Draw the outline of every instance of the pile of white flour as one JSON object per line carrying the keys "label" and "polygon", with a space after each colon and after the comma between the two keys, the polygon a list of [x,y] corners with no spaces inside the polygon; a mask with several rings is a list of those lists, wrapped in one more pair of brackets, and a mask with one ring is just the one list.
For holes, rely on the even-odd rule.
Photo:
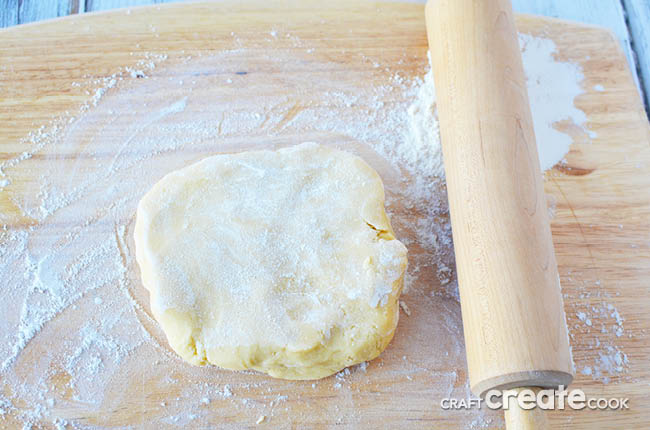
{"label": "pile of white flour", "polygon": [[[29,228],[10,227],[11,214],[0,214],[0,335],[5,341],[0,344],[0,420],[18,420],[28,427],[46,422],[60,428],[102,426],[104,416],[140,392],[144,384],[158,384],[170,397],[156,402],[153,421],[182,426],[199,424],[210,403],[218,401],[250,415],[251,423],[288,412],[287,396],[300,397],[301,390],[312,390],[312,385],[275,381],[245,373],[248,382],[234,384],[227,373],[189,368],[170,352],[158,328],[146,310],[147,296],[140,285],[131,247],[132,222],[138,200],[163,174],[218,151],[315,141],[338,146],[360,154],[381,173],[386,185],[388,210],[398,237],[410,248],[410,266],[403,308],[415,322],[422,302],[441,320],[432,321],[428,336],[439,339],[444,347],[427,360],[464,363],[447,207],[432,75],[422,58],[417,60],[422,77],[408,77],[398,65],[384,64],[378,59],[358,58],[358,69],[350,71],[340,64],[309,60],[314,51],[294,36],[273,31],[269,43],[282,36],[293,40],[296,49],[258,55],[256,66],[278,71],[273,82],[256,81],[245,73],[223,72],[246,70],[251,53],[237,47],[235,36],[233,50],[171,59],[164,53],[144,54],[132,65],[117,68],[113,75],[74,85],[87,88],[90,101],[75,112],[38,127],[23,140],[27,151],[0,163],[0,190],[31,222]],[[582,92],[580,67],[554,59],[555,46],[551,40],[520,36],[542,167],[548,170],[565,156],[572,139],[554,128],[555,122],[571,121],[584,129],[586,117],[572,102]],[[390,347],[384,358],[313,385],[324,384],[347,393],[372,376],[373,365],[406,381],[422,377],[424,356],[393,357]],[[613,345],[602,341],[603,365],[578,367],[603,379],[624,370],[626,357]],[[464,396],[468,389],[455,372],[429,374],[435,381],[433,397],[449,394],[455,384]],[[12,184],[28,174],[37,178],[27,195],[14,190]],[[476,427],[486,424],[481,411],[469,416]],[[341,420],[355,423],[362,418],[349,410]],[[382,83],[360,89],[354,83],[368,81]],[[111,130],[119,130],[126,137],[117,142]],[[89,422],[70,417],[94,416]],[[340,406],[332,404],[327,411],[334,413]],[[78,162],[61,154],[74,153]],[[290,71],[292,81],[281,78]]]}

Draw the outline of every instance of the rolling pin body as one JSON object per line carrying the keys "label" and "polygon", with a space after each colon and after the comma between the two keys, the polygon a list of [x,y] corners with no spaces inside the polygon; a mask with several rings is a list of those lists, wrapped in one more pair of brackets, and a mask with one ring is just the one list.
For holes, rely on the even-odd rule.
{"label": "rolling pin body", "polygon": [[573,367],[558,275],[524,74],[511,5],[507,0],[429,0],[426,7],[427,29],[436,89],[437,103],[455,249],[470,384],[474,394],[483,395],[489,390],[522,387],[555,387],[569,384],[573,377]]}

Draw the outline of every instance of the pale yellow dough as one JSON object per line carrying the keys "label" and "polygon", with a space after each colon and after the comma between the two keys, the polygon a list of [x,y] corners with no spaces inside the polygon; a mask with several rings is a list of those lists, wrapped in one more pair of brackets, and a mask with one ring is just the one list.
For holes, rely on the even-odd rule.
{"label": "pale yellow dough", "polygon": [[258,151],[214,156],[167,175],[146,194],[139,204],[135,229],[136,254],[144,286],[149,290],[152,312],[161,325],[172,348],[187,362],[198,365],[209,363],[232,370],[255,369],[275,377],[289,379],[314,379],[328,376],[348,366],[376,358],[392,339],[398,320],[398,300],[407,263],[407,250],[395,237],[384,209],[384,189],[379,175],[357,156],[312,142],[274,151]]}

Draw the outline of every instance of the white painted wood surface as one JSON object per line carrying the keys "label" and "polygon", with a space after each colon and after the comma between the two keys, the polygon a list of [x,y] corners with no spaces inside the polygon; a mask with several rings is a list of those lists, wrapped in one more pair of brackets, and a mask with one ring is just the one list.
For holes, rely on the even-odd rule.
{"label": "white painted wood surface", "polygon": [[[123,7],[136,6],[164,3],[174,1],[172,0],[86,0],[86,6],[88,11],[95,11],[106,10]],[[65,1],[67,0],[60,0]]]}
{"label": "white painted wood surface", "polygon": [[18,22],[20,23],[37,21],[57,17],[66,16],[71,14],[82,13],[85,11],[84,7],[85,3],[84,0],[49,0],[27,1],[18,1],[19,5],[18,12]]}
{"label": "white painted wood surface", "polygon": [[0,27],[6,27],[18,24],[18,2],[15,0],[0,0]]}
{"label": "white painted wood surface", "polygon": [[643,85],[646,109],[650,108],[650,0],[623,0],[623,4],[626,10],[629,30],[633,44],[633,48],[636,55],[638,76]]}

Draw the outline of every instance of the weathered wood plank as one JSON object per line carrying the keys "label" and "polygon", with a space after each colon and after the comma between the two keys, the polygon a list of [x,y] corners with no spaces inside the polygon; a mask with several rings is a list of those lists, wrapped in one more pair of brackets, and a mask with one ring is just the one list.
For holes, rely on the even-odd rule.
{"label": "weathered wood plank", "polygon": [[[639,80],[637,76],[634,55],[626,22],[623,6],[619,0],[569,0],[512,0],[514,10],[518,12],[547,16],[602,26],[611,30],[616,35],[624,50],[629,64],[634,74],[635,82],[640,90]],[[642,2],[647,0],[639,0]]]}
{"label": "weathered wood plank", "polygon": [[0,27],[7,27],[18,24],[18,4],[17,0],[0,0]]}
{"label": "weathered wood plank", "polygon": [[646,109],[650,109],[650,2],[647,0],[623,0],[623,4],[627,15],[629,30],[631,34],[633,48],[636,55],[637,65],[637,71],[644,90]]}
{"label": "weathered wood plank", "polygon": [[117,8],[133,6],[150,5],[150,4],[161,3],[161,1],[151,0],[86,0],[87,11],[94,11],[107,10]]}
{"label": "weathered wood plank", "polygon": [[18,24],[43,20],[77,13],[84,12],[84,0],[23,0],[21,1],[13,0],[18,6]]}

